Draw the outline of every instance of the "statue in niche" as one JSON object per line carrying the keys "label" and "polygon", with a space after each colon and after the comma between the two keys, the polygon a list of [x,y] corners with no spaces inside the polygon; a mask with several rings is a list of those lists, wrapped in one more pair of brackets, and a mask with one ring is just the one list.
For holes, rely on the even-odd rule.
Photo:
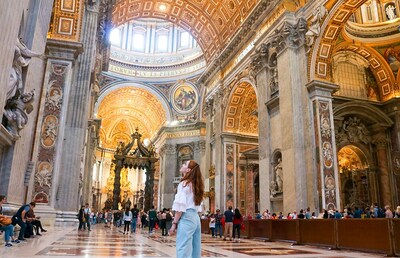
{"label": "statue in niche", "polygon": [[386,9],[385,9],[388,20],[392,20],[396,18],[395,9],[395,8],[392,4],[388,4],[390,5],[387,5]]}
{"label": "statue in niche", "polygon": [[278,158],[278,160],[276,166],[274,167],[275,175],[275,180],[277,185],[277,189],[278,193],[282,193],[283,191],[283,178],[282,163],[281,158]]}
{"label": "statue in niche", "polygon": [[311,50],[311,46],[314,44],[315,38],[319,36],[321,32],[321,27],[320,23],[322,22],[324,17],[328,14],[328,10],[325,8],[326,7],[322,5],[314,11],[313,16],[310,22],[310,24],[308,30],[305,35],[306,39],[306,44]]}
{"label": "statue in niche", "polygon": [[13,135],[19,136],[19,131],[24,128],[28,121],[28,115],[33,109],[32,103],[34,99],[35,89],[27,93],[21,94],[18,89],[16,95],[10,99],[8,99],[5,108],[4,115],[7,120],[7,128]]}
{"label": "statue in niche", "polygon": [[23,86],[22,67],[27,67],[30,62],[32,57],[37,57],[42,55],[28,49],[26,45],[19,39],[17,39],[17,43],[15,47],[15,50],[13,64],[10,75],[9,82],[7,88],[7,100],[12,98],[18,93],[16,91],[23,92]]}
{"label": "statue in niche", "polygon": [[277,67],[276,67],[272,69],[271,74],[270,83],[269,81],[270,93],[272,94],[278,91],[279,90],[278,77],[278,71]]}

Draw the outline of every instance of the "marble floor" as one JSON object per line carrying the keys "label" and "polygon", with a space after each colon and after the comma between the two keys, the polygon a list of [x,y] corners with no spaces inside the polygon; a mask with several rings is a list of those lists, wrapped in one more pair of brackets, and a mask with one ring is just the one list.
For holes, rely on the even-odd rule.
{"label": "marble floor", "polygon": [[[11,247],[5,247],[3,243],[0,249],[0,257],[8,258],[25,257],[33,257],[37,258],[44,257],[122,257],[175,257],[175,237],[166,237],[162,236],[159,230],[150,235],[145,231],[127,235],[122,234],[121,228],[106,228],[102,225],[94,225],[91,232],[85,231],[78,231],[74,228],[48,228],[48,232],[19,244],[15,244]],[[326,248],[320,248],[308,246],[293,246],[289,243],[279,242],[265,242],[261,241],[244,239],[239,243],[227,241],[223,241],[219,238],[212,238],[208,235],[202,235],[202,257],[233,257],[237,258],[252,257],[317,257],[336,258],[365,257],[383,257],[383,254],[373,254],[361,252],[354,252],[346,250],[333,251]]]}

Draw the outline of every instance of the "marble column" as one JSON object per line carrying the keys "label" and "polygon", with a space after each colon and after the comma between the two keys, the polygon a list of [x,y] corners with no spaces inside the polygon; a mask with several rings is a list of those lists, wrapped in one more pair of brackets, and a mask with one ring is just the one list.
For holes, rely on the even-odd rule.
{"label": "marble column", "polygon": [[[44,223],[53,225],[55,220],[55,210],[60,197],[59,192],[60,178],[62,177],[61,166],[63,155],[62,147],[65,142],[64,129],[64,123],[66,114],[68,109],[69,93],[71,89],[71,82],[76,64],[76,60],[78,56],[82,51],[82,46],[80,43],[66,42],[62,42],[54,40],[48,40],[46,53],[48,58],[44,82],[45,97],[41,112],[40,125],[37,130],[38,147],[37,154],[37,163],[34,175],[34,180],[32,194],[32,199],[39,204],[35,211],[37,215],[42,217]],[[67,216],[62,221],[75,223],[73,222],[77,219]],[[78,196],[75,194],[73,202],[77,201]],[[80,184],[77,180],[77,186]]]}
{"label": "marble column", "polygon": [[167,143],[163,146],[164,154],[163,161],[164,159],[163,166],[160,171],[163,171],[163,180],[161,183],[163,187],[163,193],[161,201],[161,207],[172,207],[173,202],[175,193],[175,189],[173,179],[178,176],[177,174],[177,155],[176,144]]}
{"label": "marble column", "polygon": [[336,140],[335,142],[332,100],[332,93],[338,90],[339,86],[331,83],[319,81],[312,81],[306,85],[310,95],[310,99],[312,103],[314,135],[315,141],[315,157],[316,163],[313,169],[314,178],[313,183],[309,189],[312,189],[313,196],[318,196],[317,205],[316,209],[320,211],[323,209],[341,210],[339,184],[339,177],[337,159]]}
{"label": "marble column", "polygon": [[94,153],[98,144],[100,125],[101,127],[101,120],[99,119],[88,120],[87,136],[86,140],[85,157],[85,164],[83,176],[83,181],[82,198],[83,202],[81,204],[89,203],[91,207],[94,207],[93,202],[93,189],[97,188],[93,183],[93,175],[92,175],[96,161]]}
{"label": "marble column", "polygon": [[278,49],[277,63],[278,71],[279,97],[279,112],[281,127],[281,147],[282,159],[283,181],[283,211],[286,212],[300,209],[308,206],[307,197],[307,169],[306,150],[308,146],[305,145],[307,134],[306,127],[307,117],[309,113],[307,92],[304,86],[308,80],[307,75],[307,64],[306,51],[304,45],[304,33],[305,21],[301,19],[296,21],[292,20],[292,18],[289,14],[281,29],[276,31],[277,37],[277,41],[276,45]]}
{"label": "marble column", "polygon": [[262,54],[268,49],[268,45],[262,45],[251,58],[252,60],[250,64],[252,71],[256,76],[255,80],[255,84],[257,88],[258,114],[258,123],[259,135],[258,139],[259,147],[258,145],[259,159],[259,170],[264,172],[259,174],[260,187],[260,190],[265,194],[260,194],[260,198],[259,209],[262,210],[271,208],[269,191],[270,179],[271,141],[270,110],[274,109],[279,103],[278,97],[273,99],[274,107],[272,108],[268,101],[270,101],[269,94],[268,83],[269,79],[268,58]]}
{"label": "marble column", "polygon": [[389,173],[387,152],[388,148],[388,140],[384,131],[381,131],[374,135],[373,139],[373,143],[376,147],[376,152],[378,165],[377,170],[378,168],[379,195],[380,199],[380,205],[383,207],[387,205],[393,208],[392,203],[393,205],[391,194],[391,188],[392,186]]}
{"label": "marble column", "polygon": [[81,158],[83,154],[85,136],[86,132],[88,115],[88,105],[90,97],[90,76],[94,65],[95,53],[98,11],[98,6],[99,2],[87,2],[85,6],[85,10],[82,21],[82,29],[81,40],[84,50],[82,54],[78,57],[76,70],[69,94],[68,107],[68,111],[64,118],[64,133],[62,149],[63,154],[60,167],[60,177],[58,189],[58,196],[56,204],[56,208],[62,211],[72,212],[77,210],[79,206],[77,197],[79,188],[79,176],[82,164]]}
{"label": "marble column", "polygon": [[205,166],[205,161],[204,163],[205,157],[205,153],[206,143],[204,140],[200,140],[196,142],[194,142],[194,150],[193,157],[195,161],[199,163],[203,177],[205,176],[205,171],[206,173]]}
{"label": "marble column", "polygon": [[254,171],[256,167],[256,164],[248,164],[246,167],[246,205],[245,210],[246,208],[246,213],[242,215],[247,215],[251,214],[254,218],[255,212],[255,196],[254,179],[254,175],[255,175]]}
{"label": "marble column", "polygon": [[113,200],[112,209],[115,210],[119,210],[120,196],[121,191],[120,187],[121,185],[120,181],[121,177],[121,171],[123,166],[122,161],[122,159],[118,159],[112,162],[114,162],[115,163],[114,170],[115,168],[114,172],[115,178],[114,176],[113,195]]}
{"label": "marble column", "polygon": [[225,210],[225,200],[224,195],[225,191],[224,187],[225,183],[224,166],[224,152],[221,133],[222,135],[223,115],[223,108],[221,99],[223,95],[222,91],[220,88],[213,97],[213,106],[212,111],[213,115],[214,135],[214,139],[212,143],[213,148],[213,152],[215,164],[215,209]]}

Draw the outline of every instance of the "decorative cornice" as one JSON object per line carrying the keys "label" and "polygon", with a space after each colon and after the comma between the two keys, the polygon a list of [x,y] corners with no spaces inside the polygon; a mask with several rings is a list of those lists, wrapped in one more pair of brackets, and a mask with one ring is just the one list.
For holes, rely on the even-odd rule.
{"label": "decorative cornice", "polygon": [[264,17],[272,11],[280,0],[262,0],[254,9],[252,12],[244,22],[241,28],[237,34],[233,38],[229,43],[226,48],[222,50],[220,55],[216,58],[213,61],[206,69],[202,76],[199,78],[199,82],[204,83],[213,75],[216,71],[234,52],[238,51],[244,42],[252,35],[249,34],[253,33],[254,29]]}
{"label": "decorative cornice", "polygon": [[62,60],[75,61],[78,57],[83,51],[83,44],[81,43],[74,42],[64,41],[53,39],[49,39],[47,40],[46,49],[46,56],[49,58],[59,59]]}

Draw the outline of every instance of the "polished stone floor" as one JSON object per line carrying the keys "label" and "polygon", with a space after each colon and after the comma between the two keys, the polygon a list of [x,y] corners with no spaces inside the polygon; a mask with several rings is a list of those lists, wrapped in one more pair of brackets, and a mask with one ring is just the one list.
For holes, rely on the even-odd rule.
{"label": "polished stone floor", "polygon": [[[25,257],[33,257],[37,258],[44,257],[119,257],[175,257],[175,237],[162,237],[160,231],[150,235],[145,231],[127,235],[122,234],[121,228],[106,228],[101,225],[94,225],[91,232],[85,231],[78,231],[74,228],[48,228],[48,232],[20,244],[16,244],[12,247],[4,247],[4,242],[0,248],[0,257],[8,258]],[[372,254],[360,252],[353,252],[345,250],[333,251],[326,248],[319,248],[308,246],[293,246],[289,243],[279,242],[267,242],[243,239],[240,243],[227,241],[223,241],[219,238],[212,238],[208,235],[202,235],[202,257],[233,257],[237,258],[252,257],[320,257],[333,258],[364,257],[383,257],[383,254]]]}

